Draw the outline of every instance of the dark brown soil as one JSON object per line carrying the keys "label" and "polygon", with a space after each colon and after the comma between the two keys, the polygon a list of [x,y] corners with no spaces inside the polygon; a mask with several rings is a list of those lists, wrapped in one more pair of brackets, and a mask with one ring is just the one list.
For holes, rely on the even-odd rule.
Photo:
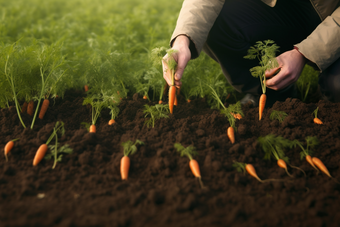
{"label": "dark brown soil", "polygon": [[[288,168],[294,178],[290,178],[283,169],[279,168],[274,160],[268,161],[263,160],[264,153],[257,143],[257,138],[271,133],[282,136],[290,140],[297,139],[304,143],[305,136],[316,136],[320,142],[315,153],[326,165],[333,176],[340,179],[339,156],[340,142],[339,134],[340,126],[340,104],[323,101],[307,104],[295,99],[288,99],[284,102],[276,102],[272,108],[265,109],[263,120],[258,121],[258,109],[247,106],[242,107],[246,116],[237,123],[236,143],[232,146],[226,135],[228,120],[216,110],[211,110],[204,100],[196,100],[187,105],[182,99],[170,118],[157,121],[154,128],[147,128],[144,124],[143,105],[149,103],[136,95],[123,101],[120,106],[121,113],[113,126],[106,125],[110,117],[108,111],[103,112],[97,123],[97,134],[90,134],[81,126],[81,122],[90,122],[92,109],[82,105],[82,92],[68,92],[63,100],[59,99],[47,112],[44,120],[38,120],[33,130],[27,129],[23,130],[13,107],[0,111],[0,150],[9,140],[18,138],[7,162],[3,156],[0,160],[0,226],[201,226],[339,226],[340,220],[338,205],[340,201],[340,185],[322,173],[318,174],[305,160],[300,159],[298,148],[285,151],[292,165],[302,168],[306,173],[306,177],[299,170]],[[58,140],[62,145],[67,144],[74,149],[74,153],[64,157],[53,171],[53,160],[44,160],[36,167],[32,167],[32,161],[38,147],[47,140],[57,119],[65,122],[66,134]],[[131,157],[131,166],[128,182],[120,179],[119,167],[122,154],[121,141],[140,139],[146,144],[138,147],[138,152]],[[173,147],[174,142],[180,142],[183,146],[193,145],[197,148],[199,155],[195,157],[201,167],[202,179],[205,186],[203,190],[189,169],[188,158],[180,156]],[[238,172],[232,167],[233,161],[253,163],[261,179],[276,178],[285,181],[261,183],[249,176]],[[289,115],[282,124],[268,119],[272,109],[284,111]],[[318,117],[323,121],[323,125],[314,125],[312,113],[319,106]],[[26,114],[23,116],[26,126],[30,125],[31,117]]]}

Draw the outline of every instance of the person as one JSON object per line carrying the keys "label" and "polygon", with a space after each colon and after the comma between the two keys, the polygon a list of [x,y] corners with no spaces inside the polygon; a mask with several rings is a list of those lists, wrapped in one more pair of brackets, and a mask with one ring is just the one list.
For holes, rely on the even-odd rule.
{"label": "person", "polygon": [[[257,60],[244,59],[248,49],[258,41],[273,40],[280,48],[280,53],[277,57],[280,71],[276,74],[277,68],[266,72],[267,104],[272,104],[277,100],[283,101],[294,94],[295,90],[293,85],[298,79],[305,64],[309,64],[320,71],[319,82],[320,89],[325,99],[340,102],[340,0],[317,0],[313,1],[305,0],[205,0],[184,0],[175,29],[171,37],[170,46],[178,51],[174,57],[178,64],[175,74],[175,86],[180,87],[184,70],[189,60],[197,58],[202,50],[219,63],[226,78],[236,91],[247,94],[243,101],[259,102],[257,97],[262,93],[260,86],[259,79],[251,76],[249,69],[259,64]],[[170,86],[171,81],[167,72],[166,55],[163,59],[163,77]]]}

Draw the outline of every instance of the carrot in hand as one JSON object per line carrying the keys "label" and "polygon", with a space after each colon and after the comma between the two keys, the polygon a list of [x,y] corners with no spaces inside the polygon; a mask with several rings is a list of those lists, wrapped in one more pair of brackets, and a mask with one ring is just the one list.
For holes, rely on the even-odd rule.
{"label": "carrot in hand", "polygon": [[203,188],[203,184],[201,180],[201,175],[198,162],[195,160],[194,160],[192,156],[197,154],[195,147],[192,146],[184,147],[179,143],[175,143],[174,146],[179,153],[180,151],[181,156],[186,156],[190,159],[189,164],[189,166],[194,176],[199,179],[199,182],[202,188]]}
{"label": "carrot in hand", "polygon": [[176,93],[176,87],[172,85],[169,88],[169,108],[171,115],[173,112],[173,108],[175,103]]}
{"label": "carrot in hand", "polygon": [[259,120],[263,119],[262,118],[263,112],[265,107],[266,101],[266,94],[263,93],[260,97],[259,104]]}
{"label": "carrot in hand", "polygon": [[65,131],[64,127],[64,123],[62,122],[57,121],[54,128],[53,127],[53,132],[48,139],[46,143],[41,145],[38,149],[35,155],[33,162],[33,166],[35,166],[39,164],[40,162],[44,157],[48,149],[48,145],[55,136],[59,136],[57,134],[60,129],[62,135],[63,135]]}
{"label": "carrot in hand", "polygon": [[313,122],[317,124],[323,124],[323,123],[317,116],[318,108],[320,107],[317,107],[312,114],[314,115],[314,117]]}
{"label": "carrot in hand", "polygon": [[175,59],[174,60],[174,55],[177,51],[178,50],[170,49],[168,50],[167,51],[167,57],[166,62],[163,60],[167,66],[168,68],[166,69],[168,74],[169,75],[170,75],[171,84],[169,84],[169,106],[170,112],[172,115],[173,111],[173,107],[175,103],[176,96],[175,77],[175,72],[177,67],[177,63]]}
{"label": "carrot in hand", "polygon": [[31,116],[33,116],[34,108],[34,102],[32,99],[28,104],[27,109],[27,113]]}
{"label": "carrot in hand", "polygon": [[175,95],[174,106],[177,106],[178,104],[177,95]]}
{"label": "carrot in hand", "polygon": [[127,156],[134,154],[137,150],[137,146],[135,145],[140,144],[138,145],[144,144],[142,141],[138,140],[134,143],[133,142],[129,140],[129,141],[124,142],[121,144],[123,148],[123,151],[124,155],[121,160],[120,165],[121,180],[127,180],[130,166],[130,158]]}
{"label": "carrot in hand", "polygon": [[39,118],[42,119],[43,119],[44,116],[49,106],[50,101],[48,99],[44,99],[44,101],[43,101],[39,115]]}

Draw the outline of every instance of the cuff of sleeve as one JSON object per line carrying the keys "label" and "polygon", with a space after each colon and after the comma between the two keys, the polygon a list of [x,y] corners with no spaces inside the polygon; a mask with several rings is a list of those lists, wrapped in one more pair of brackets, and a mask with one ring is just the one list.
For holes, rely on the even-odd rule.
{"label": "cuff of sleeve", "polygon": [[185,34],[179,34],[173,38],[170,42],[170,47],[172,47],[175,40],[178,36],[183,35],[187,37],[188,37],[189,41],[190,41],[189,48],[189,49],[191,53],[191,59],[194,59],[198,57],[199,56],[198,52],[196,48],[196,46],[194,42],[189,35]]}

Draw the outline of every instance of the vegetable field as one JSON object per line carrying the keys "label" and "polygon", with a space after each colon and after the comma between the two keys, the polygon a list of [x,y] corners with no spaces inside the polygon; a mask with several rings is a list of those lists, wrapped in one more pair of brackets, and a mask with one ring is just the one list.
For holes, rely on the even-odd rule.
{"label": "vegetable field", "polygon": [[169,39],[174,28],[182,1],[147,0],[142,2],[134,0],[124,1],[54,0],[42,2],[37,0],[0,1],[0,148],[5,153],[0,158],[0,226],[321,226],[338,226],[340,218],[338,209],[340,185],[339,153],[340,145],[340,104],[321,100],[317,92],[317,72],[307,66],[297,84],[299,97],[276,102],[273,106],[264,108],[259,121],[259,108],[246,104],[241,106],[238,101],[242,98],[227,82],[218,65],[204,54],[189,63],[182,80],[183,86],[175,91],[174,106],[169,109],[168,88],[163,78],[161,60],[167,52]]}

